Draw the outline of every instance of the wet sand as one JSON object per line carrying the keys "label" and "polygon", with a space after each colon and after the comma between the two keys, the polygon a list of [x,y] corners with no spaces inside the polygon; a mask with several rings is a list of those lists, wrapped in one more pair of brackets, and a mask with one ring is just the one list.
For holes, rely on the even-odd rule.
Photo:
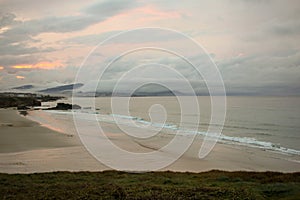
{"label": "wet sand", "polygon": [[[9,173],[28,173],[39,172],[62,171],[102,171],[110,168],[100,163],[92,156],[87,151],[81,143],[77,135],[71,134],[73,131],[55,131],[48,128],[19,115],[17,111],[12,109],[1,109],[0,114],[0,172]],[[198,152],[203,140],[197,137],[192,146],[182,157],[172,164],[161,170],[183,171],[200,172],[215,169],[234,171],[238,170],[257,171],[271,171],[292,172],[300,170],[300,160],[299,156],[293,156],[275,153],[249,147],[223,144],[217,144],[211,153],[203,159],[198,159]],[[171,135],[158,136],[145,140],[133,140],[129,137],[114,133],[119,131],[110,124],[105,124],[114,134],[107,133],[114,143],[124,149],[135,152],[149,152],[158,149],[172,139]],[[175,152],[163,152],[167,155],[171,155]],[[35,112],[44,112],[42,111],[32,111]]]}
{"label": "wet sand", "polygon": [[29,120],[25,117],[19,115],[17,110],[10,109],[0,109],[0,172],[9,173],[26,173],[39,172],[62,171],[95,171],[109,169],[97,161],[84,149],[77,137],[75,136],[55,131],[43,126],[36,122]]}
{"label": "wet sand", "polygon": [[6,110],[1,110],[0,119],[1,134],[0,135],[0,153],[5,153],[18,152],[32,150],[50,148],[68,147],[78,145],[78,142],[70,137],[66,136],[68,135],[59,134],[47,128],[40,125],[36,122],[31,121],[19,115],[16,110],[8,109]]}

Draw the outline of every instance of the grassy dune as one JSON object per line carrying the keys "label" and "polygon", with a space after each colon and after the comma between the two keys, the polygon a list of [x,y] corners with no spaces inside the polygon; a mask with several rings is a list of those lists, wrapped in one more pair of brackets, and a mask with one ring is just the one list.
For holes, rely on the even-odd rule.
{"label": "grassy dune", "polygon": [[153,172],[140,174],[111,171],[103,172],[62,172],[31,174],[0,174],[0,195],[1,199],[300,199],[300,173],[290,173],[286,174],[273,172],[267,172],[263,173],[257,172],[233,172],[213,171],[202,173]]}

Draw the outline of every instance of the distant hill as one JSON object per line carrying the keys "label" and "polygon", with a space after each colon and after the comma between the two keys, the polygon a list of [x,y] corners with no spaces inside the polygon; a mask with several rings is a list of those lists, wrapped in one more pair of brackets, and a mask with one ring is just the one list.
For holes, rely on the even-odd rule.
{"label": "distant hill", "polygon": [[34,88],[34,86],[32,85],[23,85],[21,86],[20,86],[12,88],[12,89],[19,90],[26,90]]}
{"label": "distant hill", "polygon": [[131,96],[134,97],[138,97],[157,96],[176,96],[176,95],[180,96],[184,96],[189,95],[176,91],[172,92],[167,90],[165,91],[150,92],[136,91],[132,94],[131,94],[127,92],[120,92],[112,94],[113,93],[108,91],[106,92],[99,92],[101,91],[95,92],[80,92],[76,93],[76,96],[83,97],[109,97],[113,96],[120,97],[127,97]]}
{"label": "distant hill", "polygon": [[137,96],[135,97],[144,96],[177,96],[174,94],[181,95],[185,95],[182,93],[176,92],[178,91],[173,92],[169,90],[167,90],[165,91],[149,92],[147,92],[137,91],[132,94],[132,96]]}
{"label": "distant hill", "polygon": [[41,90],[37,92],[48,93],[61,93],[82,87],[84,85],[81,83],[76,83],[78,84],[73,84],[65,85],[49,88],[42,90]]}

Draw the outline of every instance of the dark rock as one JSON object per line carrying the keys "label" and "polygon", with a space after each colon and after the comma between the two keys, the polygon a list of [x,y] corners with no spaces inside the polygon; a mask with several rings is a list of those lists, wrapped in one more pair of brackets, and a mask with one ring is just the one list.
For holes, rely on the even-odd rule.
{"label": "dark rock", "polygon": [[55,107],[49,108],[45,110],[64,110],[77,109],[81,109],[81,106],[74,104],[74,105],[66,103],[57,103],[57,106]]}
{"label": "dark rock", "polygon": [[31,109],[25,105],[18,105],[17,108],[17,110],[26,110]]}
{"label": "dark rock", "polygon": [[26,110],[22,110],[18,112],[20,113],[20,114],[25,116],[29,114],[28,113]]}

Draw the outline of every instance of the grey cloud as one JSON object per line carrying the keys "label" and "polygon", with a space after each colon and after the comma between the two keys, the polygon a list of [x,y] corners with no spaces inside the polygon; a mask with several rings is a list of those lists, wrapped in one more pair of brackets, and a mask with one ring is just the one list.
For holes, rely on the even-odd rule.
{"label": "grey cloud", "polygon": [[299,95],[299,91],[300,85],[299,81],[300,79],[300,52],[289,55],[280,57],[276,56],[270,56],[259,55],[251,57],[239,58],[234,58],[227,60],[223,61],[219,61],[218,65],[220,69],[225,84],[229,93],[234,94],[252,94],[265,95],[284,94],[289,95],[293,94],[295,95]]}
{"label": "grey cloud", "polygon": [[290,21],[283,23],[279,23],[272,25],[269,29],[270,33],[272,33],[281,36],[299,35],[298,36],[300,35],[300,24],[299,20],[295,20],[297,21]]}
{"label": "grey cloud", "polygon": [[106,39],[116,34],[121,32],[121,30],[119,31],[112,31],[106,32],[99,34],[92,34],[83,36],[79,36],[67,39],[63,41],[61,42],[63,43],[72,44],[76,44],[93,45],[97,45],[101,42],[102,42]]}
{"label": "grey cloud", "polygon": [[[203,41],[211,51],[216,51],[216,59],[226,57],[228,58],[217,62],[228,91],[232,94],[282,94],[292,93],[299,94],[300,66],[299,40],[300,34],[300,9],[298,1],[262,0],[246,0],[242,1],[228,0],[223,2],[215,1],[196,1],[185,3],[170,1],[156,1],[149,3],[162,11],[170,9],[190,14],[184,19],[169,23],[157,21],[159,25],[165,25],[179,30],[191,35],[199,41]],[[0,65],[13,65],[22,62],[38,61],[38,47],[27,46],[28,43],[32,44],[36,42],[33,38],[39,34],[47,32],[63,33],[83,30],[87,27],[107,19],[112,16],[122,13],[139,6],[147,1],[98,1],[87,8],[84,2],[67,3],[54,0],[56,4],[46,8],[52,1],[43,6],[44,2],[37,3],[42,10],[37,12],[33,0],[24,1],[18,0],[11,1],[5,0],[5,8],[14,8],[19,17],[40,17],[21,23],[17,22],[14,14],[8,14],[0,19],[2,25],[12,28],[0,34]],[[68,39],[58,44],[61,48],[70,46],[83,47],[95,45],[118,32],[109,32],[104,34],[83,36]],[[118,64],[107,71],[106,78],[110,81],[115,79],[132,67],[142,63],[136,58],[136,62],[129,61]],[[174,68],[192,79],[196,79],[193,69],[188,67],[178,60],[152,60],[160,63],[167,64],[172,63]],[[136,35],[130,40],[122,40],[130,43],[155,41],[160,42],[176,40],[168,35],[152,35],[148,37]],[[69,71],[55,70],[49,72],[49,81],[61,82],[72,79],[72,76],[68,77],[62,76]],[[31,81],[39,81],[43,82],[42,78],[48,77],[48,73],[35,72],[27,70],[22,72],[24,76],[32,76]],[[61,11],[69,6],[77,4],[64,13]],[[107,50],[100,59],[110,54]],[[159,69],[154,69],[152,73],[158,73]],[[74,58],[70,52],[70,58],[67,62]],[[238,57],[233,57],[238,54],[246,56]],[[194,52],[190,48],[185,52]],[[203,86],[195,83],[199,89]],[[202,59],[198,54],[195,59]],[[56,17],[49,17],[55,13]],[[5,10],[2,5],[0,10]],[[26,9],[22,8],[26,4]]]}
{"label": "grey cloud", "polygon": [[125,32],[119,36],[115,38],[114,38],[113,42],[116,43],[128,43],[132,44],[137,43],[150,43],[159,45],[160,43],[164,42],[173,41],[180,42],[180,40],[184,42],[185,41],[189,40],[186,36],[176,32],[177,31],[169,31],[162,28],[160,31],[159,28],[153,28],[149,27],[151,28],[144,28],[131,31],[127,32]]}
{"label": "grey cloud", "polygon": [[279,57],[283,58],[293,56],[296,54],[298,54],[300,50],[298,49],[293,48],[289,48],[287,49],[281,49],[274,52],[273,55],[275,57]]}
{"label": "grey cloud", "polygon": [[19,21],[15,20],[16,16],[15,14],[11,13],[0,13],[0,29],[7,26],[12,25],[19,23],[20,23]]}
{"label": "grey cloud", "polygon": [[38,56],[28,55],[21,56],[9,55],[0,55],[1,65],[8,66],[14,65],[22,63],[34,62],[38,61]]}
{"label": "grey cloud", "polygon": [[46,52],[53,51],[54,49],[48,47],[46,48],[40,48],[29,46],[28,45],[29,42],[33,43],[38,42],[40,41],[35,39],[25,34],[18,33],[4,32],[6,33],[0,34],[0,53],[2,56],[5,55],[24,55],[28,54]]}
{"label": "grey cloud", "polygon": [[30,54],[38,52],[41,52],[41,50],[35,47],[25,47],[24,45],[20,44],[16,45],[10,45],[2,46],[1,44],[0,49],[1,55],[23,55]]}
{"label": "grey cloud", "polygon": [[97,3],[92,5],[82,11],[85,12],[87,14],[99,16],[103,18],[106,18],[117,14],[121,12],[135,7],[138,6],[138,5],[137,1],[133,0],[109,0],[111,1],[106,1]]}
{"label": "grey cloud", "polygon": [[282,83],[276,82],[268,82],[270,83],[262,82],[256,82],[250,85],[251,84],[246,84],[238,82],[232,82],[229,81],[225,82],[227,93],[227,95],[257,95],[266,96],[270,95],[283,96],[298,96],[300,93],[300,86],[298,85],[291,85],[291,83],[281,82]]}
{"label": "grey cloud", "polygon": [[217,61],[216,63],[220,68],[224,70],[224,69],[236,66],[240,66],[249,61],[256,58],[256,56],[252,55],[251,56],[237,57],[235,57],[228,59],[220,61]]}
{"label": "grey cloud", "polygon": [[[0,79],[1,89],[7,88],[11,88],[12,86],[28,84],[39,85],[43,85],[43,88],[47,88],[47,86],[55,85],[73,83],[76,75],[77,69],[78,68],[70,66],[63,68],[59,69],[41,70],[43,69],[28,70],[20,71],[12,73],[8,72],[5,71],[1,72],[0,77],[2,77],[2,79]],[[15,78],[16,75],[24,76],[26,78],[21,80]]]}
{"label": "grey cloud", "polygon": [[[242,0],[242,2],[252,4],[260,4],[265,3],[266,4],[270,2],[271,1],[273,0]],[[230,1],[235,2],[239,1],[241,0],[232,0]]]}
{"label": "grey cloud", "polygon": [[170,33],[163,30],[163,31],[160,32],[156,29],[146,28],[144,29],[137,29],[137,31],[131,31],[127,32],[126,30],[122,30],[105,32],[100,34],[92,34],[83,36],[79,36],[67,39],[68,40],[66,40],[62,42],[69,43],[79,44],[92,45],[96,45],[102,42],[110,37],[117,35],[115,34],[120,34],[113,38],[112,40],[106,41],[106,44],[120,44],[131,43],[129,44],[147,43],[158,44],[162,42],[175,41],[179,42],[179,40],[187,40],[187,38],[181,34],[177,34],[173,33],[170,36]]}
{"label": "grey cloud", "polygon": [[[39,19],[33,19],[26,21],[21,22],[16,20],[16,15],[11,13],[1,14],[0,21],[0,27],[11,26],[8,30],[3,31],[0,35],[0,53],[2,56],[7,55],[23,55],[30,54],[53,51],[54,49],[49,48],[43,49],[36,47],[29,46],[28,44],[37,42],[39,42],[32,38],[42,33],[62,33],[78,31],[82,30],[92,25],[100,22],[125,10],[134,6],[135,5],[133,1],[107,1],[92,5],[88,8],[77,15],[54,17],[47,17]],[[6,62],[2,60],[2,64]]]}
{"label": "grey cloud", "polygon": [[16,35],[21,34],[32,36],[39,35],[37,34],[44,33],[48,33],[53,32],[60,33],[71,32],[81,30],[87,27],[100,21],[102,21],[97,18],[86,16],[81,15],[79,16],[55,17],[49,17],[41,19],[37,19],[26,21],[25,21],[20,25],[6,31],[7,34],[12,34]]}
{"label": "grey cloud", "polygon": [[23,22],[22,25],[13,28],[7,31],[8,34],[14,34],[19,33],[26,34],[32,36],[37,35],[41,33],[52,32],[61,33],[77,31],[84,29],[92,25],[100,22],[106,20],[106,19],[126,10],[127,9],[131,8],[136,4],[132,3],[135,1],[106,1],[100,3],[91,5],[91,6],[84,10],[78,15],[69,16],[53,17],[48,17],[40,19],[35,19]]}

